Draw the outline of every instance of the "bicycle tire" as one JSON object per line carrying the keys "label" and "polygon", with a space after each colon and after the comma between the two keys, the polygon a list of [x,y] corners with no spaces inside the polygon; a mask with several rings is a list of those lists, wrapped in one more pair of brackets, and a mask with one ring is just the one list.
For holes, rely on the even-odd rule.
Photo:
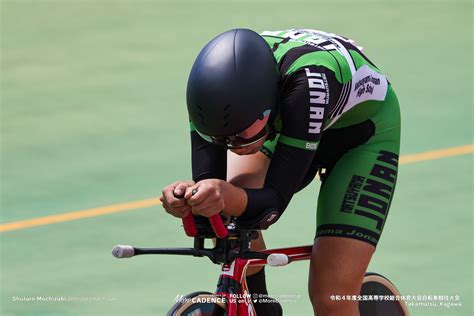
{"label": "bicycle tire", "polygon": [[[395,300],[368,300],[359,302],[359,308],[361,316],[409,316],[409,312],[405,302],[402,300],[397,301]],[[396,296],[401,296],[401,294],[392,282],[382,275],[375,273],[366,273],[362,284],[361,295]]]}
{"label": "bicycle tire", "polygon": [[209,292],[201,291],[197,291],[189,294],[185,296],[173,306],[168,312],[165,316],[189,316],[193,315],[210,316],[227,316],[227,308],[226,304],[222,302],[208,303],[204,302],[210,299],[219,298],[214,294]]}

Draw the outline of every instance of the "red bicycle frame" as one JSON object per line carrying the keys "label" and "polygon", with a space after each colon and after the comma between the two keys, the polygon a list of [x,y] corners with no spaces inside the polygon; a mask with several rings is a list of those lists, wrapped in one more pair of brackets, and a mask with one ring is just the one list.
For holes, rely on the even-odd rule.
{"label": "red bicycle frame", "polygon": [[[246,280],[246,271],[248,267],[265,265],[278,266],[284,266],[291,262],[310,259],[312,252],[312,245],[305,246],[254,251],[250,250],[250,242],[259,236],[256,228],[245,228],[239,227],[238,222],[232,222],[228,226],[224,226],[221,216],[217,215],[205,220],[203,225],[202,218],[190,216],[182,220],[186,235],[194,237],[194,248],[141,248],[120,245],[113,247],[112,254],[118,258],[128,258],[138,255],[151,254],[190,255],[198,257],[207,256],[213,263],[222,264],[221,272],[215,293],[197,292],[189,295],[206,295],[211,299],[217,299],[211,306],[207,305],[207,310],[211,309],[214,316],[215,308],[225,309],[228,316],[257,316],[253,304],[257,299],[268,299],[259,297],[251,297],[248,288]],[[403,301],[389,302],[376,300],[367,302],[359,301],[359,308],[364,316],[396,315],[403,316],[410,315]],[[389,280],[381,275],[372,273],[367,273],[362,286],[361,295],[367,296],[374,294],[389,296],[400,296],[399,292]],[[188,305],[177,302],[170,311],[168,315],[181,315],[189,308],[199,308],[186,315],[194,315],[202,305],[196,305],[192,302]],[[216,245],[212,249],[204,247],[204,239],[209,238],[216,238]]]}
{"label": "red bicycle frame", "polygon": [[[256,315],[251,298],[249,293],[245,275],[248,267],[267,265],[267,260],[263,259],[251,259],[237,258],[230,264],[223,264],[221,270],[221,274],[219,278],[218,287],[215,294],[221,297],[225,297],[227,302],[227,314],[230,316],[251,316]],[[289,262],[309,259],[311,255],[312,246],[300,246],[302,247],[283,248],[260,251],[261,253],[272,254],[282,254],[287,256]],[[223,224],[220,215],[215,215],[209,219],[214,231],[219,238],[223,238],[227,236],[227,230]],[[197,235],[197,231],[193,215],[190,214],[182,220],[184,229],[187,235],[193,237]]]}
{"label": "red bicycle frame", "polygon": [[[227,312],[228,316],[252,316],[256,315],[253,305],[253,300],[257,299],[250,296],[245,277],[247,268],[253,266],[260,266],[268,264],[266,259],[247,259],[237,258],[230,264],[223,264],[217,290],[215,294],[221,297],[225,297],[227,302]],[[286,255],[289,259],[288,263],[290,262],[310,259],[311,256],[312,246],[305,246],[286,248],[272,249],[261,251],[261,253],[272,254],[281,254]]]}

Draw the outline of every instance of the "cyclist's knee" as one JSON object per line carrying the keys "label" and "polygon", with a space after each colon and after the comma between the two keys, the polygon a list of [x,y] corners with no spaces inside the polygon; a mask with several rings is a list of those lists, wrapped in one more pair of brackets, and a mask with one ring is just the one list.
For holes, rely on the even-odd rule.
{"label": "cyclist's knee", "polygon": [[341,297],[344,295],[356,295],[356,293],[360,293],[360,286],[352,284],[344,280],[337,280],[337,277],[331,286],[325,285],[317,282],[309,287],[309,291],[310,299],[316,315],[346,315],[350,316],[354,315],[358,315],[358,305],[356,301],[337,299],[337,297]]}
{"label": "cyclist's knee", "polygon": [[318,297],[312,299],[313,308],[315,315],[319,315],[336,316],[340,315],[351,316],[359,316],[359,310],[357,301],[335,301],[329,300],[324,297]]}
{"label": "cyclist's knee", "polygon": [[339,280],[336,278],[331,286],[325,285],[317,282],[309,285],[309,295],[315,314],[320,315],[358,315],[358,305],[356,301],[338,299],[335,297],[341,297],[344,295],[356,295],[356,293],[360,293],[360,286],[349,284],[345,281]]}
{"label": "cyclist's knee", "polygon": [[362,280],[369,262],[374,250],[373,246],[362,242],[345,238],[335,237],[322,237],[317,239],[313,247],[313,250],[310,267],[309,286],[309,295],[315,311],[319,315],[358,315],[358,306],[357,301],[337,299],[347,295],[358,295],[360,291]]}

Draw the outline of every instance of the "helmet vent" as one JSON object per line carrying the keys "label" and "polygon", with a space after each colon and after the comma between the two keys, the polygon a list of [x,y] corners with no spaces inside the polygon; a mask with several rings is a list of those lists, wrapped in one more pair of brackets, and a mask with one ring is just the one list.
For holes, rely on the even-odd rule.
{"label": "helmet vent", "polygon": [[[224,128],[228,126],[229,125],[229,121],[228,119],[230,115],[231,114],[227,111],[230,109],[230,104],[229,104],[225,106],[223,110],[224,112],[224,116],[223,118],[225,121],[223,125]],[[228,113],[225,113],[226,112]]]}
{"label": "helmet vent", "polygon": [[198,112],[197,114],[200,118],[201,124],[205,126],[207,126],[206,121],[202,113],[203,110],[201,106],[197,104]]}

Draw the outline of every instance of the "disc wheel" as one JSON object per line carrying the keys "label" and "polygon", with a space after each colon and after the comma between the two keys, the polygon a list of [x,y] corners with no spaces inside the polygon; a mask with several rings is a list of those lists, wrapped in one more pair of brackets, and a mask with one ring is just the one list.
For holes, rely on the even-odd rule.
{"label": "disc wheel", "polygon": [[199,292],[194,292],[185,296],[178,302],[172,307],[166,315],[169,316],[197,316],[195,315],[204,316],[227,316],[227,311],[226,305],[221,298],[212,293],[208,292],[201,291]]}
{"label": "disc wheel", "polygon": [[[377,300],[359,301],[359,308],[361,316],[409,316],[408,310],[404,301],[388,300],[385,299],[381,300]],[[394,296],[400,296],[400,293],[393,283],[389,281],[386,277],[376,273],[366,273],[362,284],[361,295]]]}

